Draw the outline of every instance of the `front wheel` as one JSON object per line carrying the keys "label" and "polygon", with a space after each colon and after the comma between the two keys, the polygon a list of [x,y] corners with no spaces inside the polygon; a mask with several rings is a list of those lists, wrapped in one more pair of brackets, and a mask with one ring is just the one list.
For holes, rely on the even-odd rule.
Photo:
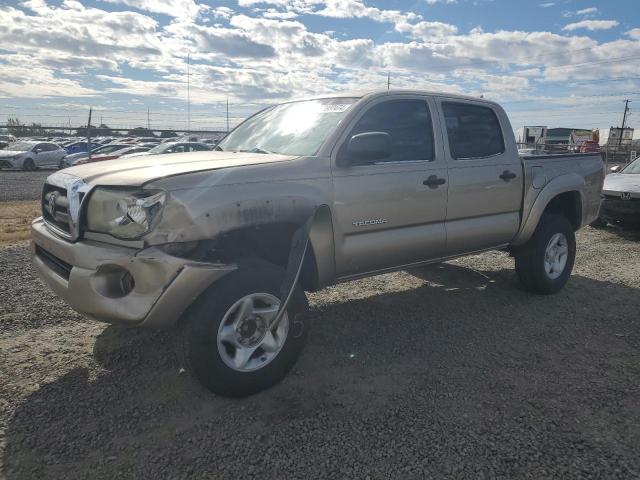
{"label": "front wheel", "polygon": [[573,268],[576,252],[575,234],[571,223],[564,217],[558,215],[544,214],[541,219],[531,239],[524,245],[515,251],[515,265],[517,274],[521,282],[526,289],[542,294],[550,294],[558,292],[567,282]]}
{"label": "front wheel", "polygon": [[24,171],[34,171],[36,170],[36,166],[34,162],[31,158],[26,158],[28,159],[24,160],[22,167]]}
{"label": "front wheel", "polygon": [[186,313],[181,333],[180,355],[187,369],[209,390],[220,395],[237,397],[250,395],[270,387],[282,380],[295,363],[304,345],[307,331],[304,315],[308,307],[304,291],[296,287],[283,317],[275,328],[271,324],[280,308],[279,290],[284,278],[285,270],[272,264],[261,264],[253,267],[247,267],[231,273],[207,290]]}

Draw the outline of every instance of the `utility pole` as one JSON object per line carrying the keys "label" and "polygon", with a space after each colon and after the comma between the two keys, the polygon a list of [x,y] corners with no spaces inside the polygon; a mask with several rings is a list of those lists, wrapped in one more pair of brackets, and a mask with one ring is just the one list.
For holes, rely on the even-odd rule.
{"label": "utility pole", "polygon": [[623,115],[622,126],[620,132],[618,143],[615,150],[614,157],[614,161],[618,150],[621,146],[622,141],[627,118],[629,111],[629,106],[630,101],[629,99],[625,99],[625,107]]}
{"label": "utility pole", "polygon": [[90,163],[92,159],[91,150],[91,127],[92,111],[92,107],[90,107],[88,120],[87,129],[87,144],[89,161]]}
{"label": "utility pole", "polygon": [[187,59],[187,110],[188,134],[190,131],[190,54],[189,52]]}
{"label": "utility pole", "polygon": [[387,89],[390,90],[390,72],[388,72],[387,79]]}
{"label": "utility pole", "polygon": [[226,128],[227,134],[229,131],[229,104],[228,97],[227,95],[226,102]]}
{"label": "utility pole", "polygon": [[147,117],[147,127],[150,132],[150,110],[148,106]]}

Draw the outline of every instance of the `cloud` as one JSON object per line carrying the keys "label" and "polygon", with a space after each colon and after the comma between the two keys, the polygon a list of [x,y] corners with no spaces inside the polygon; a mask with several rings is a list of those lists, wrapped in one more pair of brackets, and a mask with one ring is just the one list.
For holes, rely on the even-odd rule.
{"label": "cloud", "polygon": [[571,23],[564,26],[563,29],[565,31],[572,31],[580,29],[585,29],[590,31],[605,30],[614,28],[619,25],[619,22],[615,20],[582,20],[582,21]]}
{"label": "cloud", "polygon": [[575,11],[576,15],[591,15],[599,13],[599,12],[598,8],[594,7],[591,7],[579,10]]}
{"label": "cloud", "polygon": [[455,35],[458,31],[457,27],[448,23],[421,21],[414,24],[402,21],[396,24],[395,28],[398,32],[407,33],[411,37],[418,40],[429,41],[433,41],[442,40],[450,36]]}
{"label": "cloud", "polygon": [[198,6],[194,0],[101,0],[107,3],[120,4],[145,11],[167,15],[173,17],[195,17],[201,11],[202,7]]}
{"label": "cloud", "polygon": [[551,7],[555,5],[555,2],[545,2],[547,3],[542,3],[538,5],[543,8],[547,8]]}
{"label": "cloud", "polygon": [[[601,43],[585,34],[570,33],[574,29],[589,30],[595,21],[577,17],[579,27],[566,26],[562,34],[543,31],[488,30],[424,18],[416,12],[379,8],[364,0],[239,0],[240,7],[203,7],[186,0],[169,0],[160,5],[149,0],[111,0],[107,10],[84,6],[76,0],[47,3],[42,0],[30,0],[17,7],[0,7],[0,43],[4,52],[0,59],[0,95],[12,97],[102,97],[95,103],[105,105],[114,102],[164,102],[182,111],[186,98],[187,72],[186,56],[190,54],[189,80],[192,105],[206,108],[229,97],[232,103],[258,108],[258,104],[325,93],[385,87],[387,72],[391,72],[391,86],[487,95],[500,99],[516,98],[526,92],[532,97],[554,83],[636,75],[632,62],[616,61],[616,51],[625,56],[640,55],[640,29],[630,29],[618,40]],[[327,23],[350,26],[351,22],[326,20],[324,27],[309,27],[308,15],[345,19],[359,19],[377,31],[386,30],[386,34],[375,39],[351,29],[350,36],[342,36],[343,29],[325,30]],[[174,10],[175,5],[184,5],[184,16]],[[422,3],[425,18],[430,10]]]}

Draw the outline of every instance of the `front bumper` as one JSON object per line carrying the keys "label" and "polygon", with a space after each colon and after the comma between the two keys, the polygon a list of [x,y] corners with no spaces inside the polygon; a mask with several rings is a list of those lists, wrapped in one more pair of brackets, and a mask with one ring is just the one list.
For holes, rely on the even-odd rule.
{"label": "front bumper", "polygon": [[[0,168],[21,168],[21,161],[15,159],[5,158],[0,158]],[[19,166],[17,165],[20,164]]]}
{"label": "front bumper", "polygon": [[640,199],[636,198],[632,198],[628,200],[624,200],[610,197],[604,197],[601,203],[600,212],[600,217],[611,223],[619,223],[631,225],[640,225]]}
{"label": "front bumper", "polygon": [[[92,241],[83,241],[71,243],[56,236],[47,229],[42,218],[36,218],[32,224],[32,234],[31,251],[33,263],[40,276],[58,296],[67,302],[74,310],[100,321],[156,328],[165,328],[173,325],[184,311],[208,286],[235,269],[234,265],[213,264],[193,261],[169,255],[154,247],[139,250]],[[121,280],[117,273],[127,271],[131,280],[123,290]]]}

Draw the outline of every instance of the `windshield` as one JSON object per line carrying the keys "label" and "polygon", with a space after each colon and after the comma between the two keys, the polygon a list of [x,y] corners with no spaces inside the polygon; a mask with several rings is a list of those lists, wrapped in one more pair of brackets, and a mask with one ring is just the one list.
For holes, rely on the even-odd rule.
{"label": "windshield", "polygon": [[346,111],[358,99],[354,98],[330,98],[281,104],[261,112],[250,118],[240,125],[218,144],[216,150],[235,151],[245,151],[261,153],[275,153],[289,155],[314,155],[323,142],[338,124]]}
{"label": "windshield", "polygon": [[620,173],[629,174],[640,174],[640,158],[634,161],[622,170]]}
{"label": "windshield", "polygon": [[30,142],[18,142],[10,144],[6,149],[8,150],[17,151],[28,151],[35,146],[35,144]]}

